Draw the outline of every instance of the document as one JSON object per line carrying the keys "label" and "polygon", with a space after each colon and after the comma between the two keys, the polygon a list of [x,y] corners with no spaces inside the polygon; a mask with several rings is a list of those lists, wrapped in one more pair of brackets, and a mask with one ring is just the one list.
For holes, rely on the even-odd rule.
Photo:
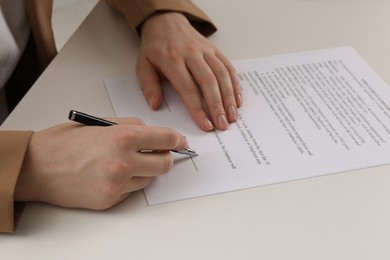
{"label": "document", "polygon": [[187,137],[190,147],[200,155],[193,157],[173,154],[175,161],[172,171],[155,179],[144,191],[149,205],[163,203],[295,180],[387,164],[390,164],[390,89],[358,54],[355,50],[349,47],[336,48],[268,57],[233,61],[242,85],[244,105],[240,108],[238,121],[230,126],[228,130],[207,133],[199,130],[191,118],[179,96],[168,83],[164,83],[164,103],[158,111],[152,111],[148,106],[135,76],[126,76],[105,79],[105,84],[115,112],[118,117],[141,117],[147,124],[172,127]]}

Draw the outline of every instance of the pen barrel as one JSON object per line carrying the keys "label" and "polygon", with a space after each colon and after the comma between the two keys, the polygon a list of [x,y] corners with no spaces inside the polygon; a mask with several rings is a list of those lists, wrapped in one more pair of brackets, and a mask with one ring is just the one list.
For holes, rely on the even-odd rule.
{"label": "pen barrel", "polygon": [[109,126],[116,125],[116,123],[96,117],[77,111],[73,110],[71,110],[68,117],[69,119],[82,124],[89,126]]}

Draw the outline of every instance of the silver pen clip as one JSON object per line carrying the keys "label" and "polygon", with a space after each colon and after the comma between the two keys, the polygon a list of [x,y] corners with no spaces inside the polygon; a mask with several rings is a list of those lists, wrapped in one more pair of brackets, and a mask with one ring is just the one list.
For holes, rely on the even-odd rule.
{"label": "silver pen clip", "polygon": [[195,151],[190,148],[187,148],[183,150],[171,150],[171,151],[176,153],[181,154],[192,156],[196,156],[198,155]]}

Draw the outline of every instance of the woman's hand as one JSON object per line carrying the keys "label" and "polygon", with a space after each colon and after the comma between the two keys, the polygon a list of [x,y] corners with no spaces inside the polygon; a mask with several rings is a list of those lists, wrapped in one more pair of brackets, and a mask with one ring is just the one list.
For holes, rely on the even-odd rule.
{"label": "woman's hand", "polygon": [[[34,133],[31,138],[15,191],[15,201],[39,201],[65,207],[85,208],[99,210],[108,208],[123,200],[133,191],[142,189],[148,185],[153,177],[166,173],[172,168],[173,162],[172,157],[168,151],[172,149],[179,150],[187,148],[186,138],[172,129],[144,125],[140,119],[133,118],[129,119],[114,119],[119,125],[107,127],[85,126],[74,123],[68,123],[59,125]],[[157,151],[162,152],[140,152],[144,150]]]}
{"label": "woman's hand", "polygon": [[159,107],[162,101],[162,93],[160,82],[161,78],[166,78],[178,92],[196,124],[204,131],[211,131],[215,127],[220,130],[228,129],[229,123],[237,121],[237,108],[242,105],[242,97],[240,84],[234,68],[228,59],[223,55],[221,51],[212,44],[191,25],[185,16],[179,13],[169,12],[154,15],[144,22],[141,33],[141,43],[137,66],[137,73],[146,99],[151,108],[155,109]]}

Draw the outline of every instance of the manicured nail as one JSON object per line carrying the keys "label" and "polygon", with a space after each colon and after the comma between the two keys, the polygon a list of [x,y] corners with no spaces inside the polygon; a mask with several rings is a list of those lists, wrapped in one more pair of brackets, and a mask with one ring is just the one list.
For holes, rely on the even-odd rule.
{"label": "manicured nail", "polygon": [[205,129],[209,131],[212,130],[214,129],[212,128],[214,128],[212,124],[208,118],[204,118],[204,125]]}
{"label": "manicured nail", "polygon": [[181,143],[182,143],[184,148],[188,148],[188,142],[186,137],[184,136],[183,135],[181,139]]}
{"label": "manicured nail", "polygon": [[223,115],[218,116],[218,123],[221,129],[227,129],[229,125],[229,124],[225,116],[226,115],[221,114]]}
{"label": "manicured nail", "polygon": [[231,105],[228,109],[229,122],[230,121],[231,121],[235,122],[237,119],[237,110],[235,106],[233,105]]}
{"label": "manicured nail", "polygon": [[150,94],[150,95],[146,97],[146,100],[149,106],[153,108],[154,100],[155,98],[153,94]]}
{"label": "manicured nail", "polygon": [[242,94],[240,93],[238,93],[234,96],[236,96],[236,102],[238,107],[241,107],[242,103]]}

